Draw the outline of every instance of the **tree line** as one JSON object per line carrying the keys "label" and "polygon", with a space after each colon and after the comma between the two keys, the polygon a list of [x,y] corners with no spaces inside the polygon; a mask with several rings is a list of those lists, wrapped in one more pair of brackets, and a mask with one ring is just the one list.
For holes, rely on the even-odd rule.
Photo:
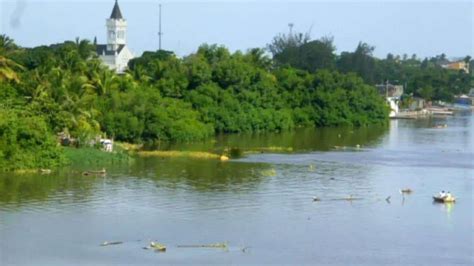
{"label": "tree line", "polygon": [[96,54],[94,44],[86,40],[75,40],[53,45],[30,48],[19,47],[10,37],[0,35],[0,169],[53,167],[65,163],[63,150],[58,146],[57,133],[68,132],[82,145],[99,135],[111,137],[119,141],[138,143],[155,143],[165,141],[197,141],[222,133],[257,132],[290,130],[297,127],[346,126],[364,126],[387,122],[388,107],[364,74],[365,66],[357,68],[342,66],[363,62],[368,58],[355,56],[342,60],[343,55],[335,56],[332,40],[328,38],[315,41],[299,40],[296,45],[297,53],[284,46],[279,50],[254,48],[244,52],[231,52],[223,46],[203,44],[196,52],[181,58],[169,51],[146,52],[141,56],[132,60],[126,73],[118,75],[103,65]]}
{"label": "tree line", "polygon": [[[282,66],[289,66],[313,72],[323,69],[339,71],[341,73],[355,73],[364,80],[364,82],[371,85],[391,83],[404,86],[407,95],[423,98],[429,100],[453,101],[455,95],[466,94],[474,85],[474,76],[472,71],[452,70],[442,67],[449,62],[445,54],[438,55],[430,58],[419,58],[414,54],[410,56],[406,55],[394,55],[390,53],[383,59],[376,58],[373,54],[375,47],[363,42],[359,43],[353,52],[343,52],[337,56],[332,37],[323,37],[313,41],[308,34],[296,33],[294,34],[281,34],[275,37],[268,47],[277,65]],[[469,54],[463,58],[458,60],[465,62],[470,70],[474,70],[474,62]]]}

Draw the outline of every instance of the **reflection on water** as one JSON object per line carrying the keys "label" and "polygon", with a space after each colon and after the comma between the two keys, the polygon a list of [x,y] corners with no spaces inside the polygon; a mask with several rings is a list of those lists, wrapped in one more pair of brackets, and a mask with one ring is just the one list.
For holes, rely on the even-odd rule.
{"label": "reflection on water", "polygon": [[[300,129],[293,133],[221,136],[214,142],[171,146],[167,148],[213,151],[218,152],[230,147],[248,150],[257,150],[263,147],[291,147],[293,151],[278,154],[258,153],[240,159],[222,162],[212,160],[147,158],[135,160],[134,164],[123,166],[107,166],[107,176],[84,176],[70,168],[48,175],[0,175],[0,264],[58,265],[85,264],[113,265],[118,264],[180,264],[184,263],[213,264],[373,264],[377,265],[390,264],[471,264],[474,244],[472,183],[474,179],[473,153],[474,131],[473,115],[460,114],[454,117],[419,120],[391,121],[390,128],[338,129]],[[209,249],[178,249],[179,244],[211,243],[228,241],[230,247],[228,252]],[[431,195],[441,190],[450,190],[459,200],[454,204],[432,204]],[[158,240],[169,246],[166,253],[143,252],[141,248],[152,240]],[[124,241],[123,245],[101,248],[99,242]],[[408,195],[399,194],[399,188],[411,188],[414,192]],[[449,126],[442,129],[432,128],[441,123]],[[249,252],[240,252],[243,246],[250,247]],[[359,200],[339,200],[351,196]],[[313,202],[312,197],[319,197],[321,201]],[[335,146],[352,148],[335,150]]]}
{"label": "reflection on water", "polygon": [[290,132],[257,134],[242,134],[222,135],[217,137],[216,140],[201,143],[187,144],[171,144],[160,147],[164,149],[178,150],[182,149],[189,150],[211,150],[221,152],[226,148],[231,147],[237,147],[244,150],[258,150],[265,147],[286,148],[291,148],[291,150],[296,152],[313,151],[317,150],[324,151],[330,150],[337,146],[355,147],[357,145],[371,146],[376,145],[383,135],[388,132],[387,126],[375,126],[371,127],[355,129],[351,128],[300,128]]}

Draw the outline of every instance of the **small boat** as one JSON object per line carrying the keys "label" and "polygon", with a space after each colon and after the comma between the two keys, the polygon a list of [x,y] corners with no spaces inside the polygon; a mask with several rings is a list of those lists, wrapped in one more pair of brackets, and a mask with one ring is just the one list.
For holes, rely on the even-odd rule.
{"label": "small boat", "polygon": [[433,200],[436,202],[443,203],[451,203],[456,201],[455,197],[451,196],[439,197],[441,196],[433,196]]}

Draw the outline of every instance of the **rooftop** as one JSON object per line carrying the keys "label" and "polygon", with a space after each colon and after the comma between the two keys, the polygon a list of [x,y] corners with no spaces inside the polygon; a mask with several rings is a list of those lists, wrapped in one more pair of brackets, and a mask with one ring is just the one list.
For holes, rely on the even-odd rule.
{"label": "rooftop", "polygon": [[118,4],[118,1],[116,0],[111,14],[110,19],[117,19],[115,20],[123,19],[123,18],[120,8]]}

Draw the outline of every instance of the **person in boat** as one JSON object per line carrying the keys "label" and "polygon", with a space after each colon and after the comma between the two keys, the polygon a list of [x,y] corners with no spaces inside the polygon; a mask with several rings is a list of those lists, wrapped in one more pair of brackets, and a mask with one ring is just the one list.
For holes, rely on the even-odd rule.
{"label": "person in boat", "polygon": [[448,199],[452,198],[452,196],[450,192],[449,191],[445,194],[445,198],[449,198]]}
{"label": "person in boat", "polygon": [[447,193],[443,190],[440,192],[439,193],[439,198],[446,198],[447,197]]}

